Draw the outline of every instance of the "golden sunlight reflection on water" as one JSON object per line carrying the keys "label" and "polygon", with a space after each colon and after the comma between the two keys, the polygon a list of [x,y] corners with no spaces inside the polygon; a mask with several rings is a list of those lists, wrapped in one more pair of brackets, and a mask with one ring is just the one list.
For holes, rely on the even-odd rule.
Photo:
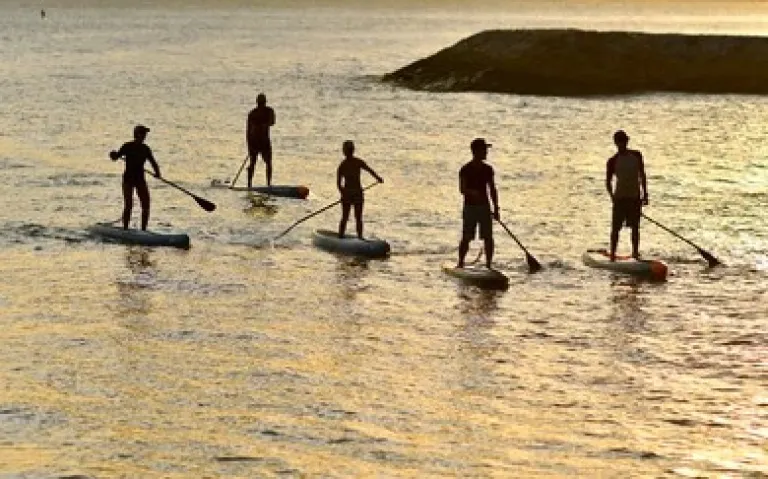
{"label": "golden sunlight reflection on water", "polygon": [[[0,95],[8,105],[0,114],[0,195],[13,205],[0,210],[0,352],[0,477],[474,477],[765,476],[766,470],[766,231],[763,219],[768,177],[761,138],[768,137],[765,98],[661,95],[588,99],[523,98],[481,94],[438,95],[394,89],[369,79],[482,29],[522,25],[516,16],[310,10],[253,10],[113,11],[74,9],[50,14],[45,29],[13,10],[0,21],[12,24],[23,41],[0,40]],[[643,228],[643,255],[667,260],[673,273],[667,283],[653,284],[586,268],[578,260],[585,248],[606,245],[608,218],[602,174],[613,129],[627,128],[648,161],[652,202],[649,214],[715,253],[727,266],[710,270],[694,249],[647,223]],[[498,228],[495,265],[511,277],[508,292],[486,292],[459,284],[441,273],[441,265],[455,261],[459,221],[456,171],[467,158],[469,139],[483,135],[495,144],[490,159],[497,171],[503,219],[546,268],[529,276],[520,248]],[[105,157],[139,119],[152,125],[151,144],[167,176],[218,205],[215,214],[205,213],[188,197],[163,184],[152,183],[153,228],[188,231],[193,241],[189,252],[103,244],[84,234],[88,225],[120,216],[119,168]],[[336,208],[303,223],[275,242],[274,238],[299,219],[336,200],[334,178],[341,142],[350,137],[386,182],[366,195],[366,232],[390,240],[394,254],[385,261],[361,261],[323,253],[311,247],[311,229],[336,227]],[[210,186],[212,180],[231,178],[243,160],[242,120],[256,90],[264,88],[279,115],[274,135],[276,175],[280,182],[308,184],[312,193],[306,202],[248,195]]]}

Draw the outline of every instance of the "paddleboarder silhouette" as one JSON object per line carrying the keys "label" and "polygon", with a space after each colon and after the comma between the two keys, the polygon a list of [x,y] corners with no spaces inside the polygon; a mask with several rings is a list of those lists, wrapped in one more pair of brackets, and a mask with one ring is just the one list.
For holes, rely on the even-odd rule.
{"label": "paddleboarder silhouette", "polygon": [[109,153],[110,158],[115,161],[121,157],[125,157],[125,168],[122,185],[124,204],[122,219],[123,228],[127,230],[131,215],[133,204],[133,191],[136,190],[142,210],[141,223],[141,229],[146,230],[150,214],[150,196],[145,176],[144,167],[145,162],[149,161],[157,177],[161,178],[160,170],[151,150],[144,142],[150,129],[143,125],[137,125],[133,130],[134,140],[123,144],[120,149]]}
{"label": "paddleboarder silhouette", "polygon": [[[615,261],[620,231],[625,224],[631,230],[632,255],[636,260],[639,256],[639,247],[640,237],[639,226],[643,206],[648,204],[649,198],[643,156],[639,151],[628,149],[629,136],[622,129],[614,132],[613,139],[618,151],[607,161],[606,172],[606,188],[612,201],[612,217],[610,239],[610,261]],[[616,187],[613,187],[613,176],[616,176]]]}
{"label": "paddleboarder silhouette", "polygon": [[248,115],[246,123],[246,141],[249,153],[250,163],[247,169],[247,185],[249,189],[252,187],[252,182],[256,161],[260,154],[266,166],[266,176],[267,186],[271,186],[272,176],[272,148],[270,136],[270,129],[276,122],[275,112],[272,108],[266,105],[267,99],[264,93],[260,93],[257,97],[257,107],[252,110]]}
{"label": "paddleboarder silhouette", "polygon": [[[475,238],[477,229],[479,228],[479,235],[484,241],[486,260],[486,266],[491,269],[494,250],[494,243],[492,231],[492,219],[500,220],[497,190],[495,184],[493,168],[485,162],[490,145],[482,138],[477,138],[471,142],[472,159],[461,168],[459,174],[459,189],[464,198],[464,204],[462,214],[463,223],[462,230],[462,236],[459,246],[458,268],[464,268],[465,258],[468,251],[470,242]],[[491,209],[491,201],[493,205],[493,213]]]}
{"label": "paddleboarder silhouette", "polygon": [[371,174],[379,183],[383,183],[383,179],[361,159],[354,156],[355,146],[353,141],[348,140],[343,143],[342,148],[344,157],[337,170],[337,187],[341,195],[342,215],[339,225],[338,235],[340,239],[344,237],[351,207],[354,207],[357,234],[358,238],[363,239],[363,219],[362,219],[364,200],[364,195],[360,177],[362,169]]}

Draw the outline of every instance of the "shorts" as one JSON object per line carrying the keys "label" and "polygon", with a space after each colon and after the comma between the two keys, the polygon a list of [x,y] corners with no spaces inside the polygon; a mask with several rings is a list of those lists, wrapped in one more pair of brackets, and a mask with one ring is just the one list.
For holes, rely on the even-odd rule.
{"label": "shorts", "polygon": [[357,192],[347,193],[346,192],[342,194],[341,201],[343,205],[351,205],[356,206],[363,205],[364,201],[364,196],[362,191]]}
{"label": "shorts", "polygon": [[612,212],[612,229],[619,229],[626,224],[627,227],[634,228],[639,227],[640,219],[642,212],[642,201],[638,198],[618,198],[614,200]]}
{"label": "shorts", "polygon": [[136,188],[137,190],[142,189],[147,190],[148,188],[143,172],[140,174],[123,174],[123,186],[125,187]]}
{"label": "shorts", "polygon": [[249,154],[251,159],[251,163],[255,162],[258,156],[260,155],[265,164],[271,164],[272,158],[272,151],[271,142],[267,141],[261,141],[252,143],[249,149]]}
{"label": "shorts", "polygon": [[463,220],[462,235],[462,239],[467,240],[475,239],[477,230],[479,225],[479,237],[482,239],[492,239],[492,217],[489,205],[464,205],[462,216]]}

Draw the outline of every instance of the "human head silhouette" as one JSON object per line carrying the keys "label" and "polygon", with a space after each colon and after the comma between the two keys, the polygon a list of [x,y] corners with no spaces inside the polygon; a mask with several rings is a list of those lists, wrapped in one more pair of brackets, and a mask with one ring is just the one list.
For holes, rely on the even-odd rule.
{"label": "human head silhouette", "polygon": [[626,147],[629,141],[629,137],[624,130],[617,130],[613,135],[613,139],[615,144],[619,147]]}
{"label": "human head silhouette", "polygon": [[140,124],[135,126],[133,133],[135,139],[139,141],[144,141],[148,132],[150,132],[149,128],[143,125]]}
{"label": "human head silhouette", "polygon": [[487,151],[492,145],[486,142],[484,138],[476,138],[471,142],[470,146],[473,156],[474,157],[483,160],[487,158]]}
{"label": "human head silhouette", "polygon": [[343,142],[342,149],[343,152],[346,157],[350,157],[354,154],[355,148],[354,142],[351,140],[347,140]]}

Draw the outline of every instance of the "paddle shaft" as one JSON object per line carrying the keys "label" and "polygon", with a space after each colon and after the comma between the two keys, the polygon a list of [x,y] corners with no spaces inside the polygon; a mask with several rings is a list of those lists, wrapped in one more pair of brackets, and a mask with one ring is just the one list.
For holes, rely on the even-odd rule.
{"label": "paddle shaft", "polygon": [[523,251],[525,253],[530,272],[535,272],[543,268],[541,265],[528,251],[525,247],[519,240],[501,220],[497,218],[497,221],[513,239]]}
{"label": "paddle shaft", "polygon": [[[343,201],[340,199],[304,217],[297,221],[273,239],[274,242],[279,239],[285,235],[298,225],[307,220],[341,203]],[[371,188],[380,183],[376,182],[367,186],[363,188],[363,191]]]}
{"label": "paddle shaft", "polygon": [[235,184],[246,164],[249,158],[249,155],[246,155],[243,162],[242,162],[241,166],[233,180],[230,185],[230,189],[234,188]]}
{"label": "paddle shaft", "polygon": [[198,196],[179,185],[164,178],[160,176],[155,175],[155,173],[145,169],[145,172],[167,184],[176,188],[190,196],[205,210],[210,212],[216,209],[216,205],[213,203],[205,199]]}
{"label": "paddle shaft", "polygon": [[712,266],[719,264],[721,262],[711,254],[691,241],[653,219],[649,217],[643,213],[642,216],[647,220],[679,239],[685,242],[696,249]]}

